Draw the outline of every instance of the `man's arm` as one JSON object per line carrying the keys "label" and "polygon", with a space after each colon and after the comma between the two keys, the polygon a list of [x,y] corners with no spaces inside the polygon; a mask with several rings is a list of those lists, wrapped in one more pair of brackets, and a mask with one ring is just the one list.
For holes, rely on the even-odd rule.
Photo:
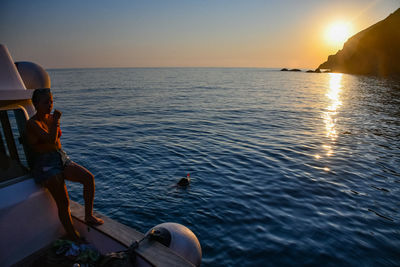
{"label": "man's arm", "polygon": [[56,144],[56,142],[58,138],[58,133],[59,121],[61,114],[56,114],[56,111],[53,117],[53,119],[49,126],[49,130],[48,132],[41,127],[35,120],[29,120],[27,124],[27,132],[28,140],[31,144],[35,144],[36,143],[40,140],[44,141],[45,143]]}

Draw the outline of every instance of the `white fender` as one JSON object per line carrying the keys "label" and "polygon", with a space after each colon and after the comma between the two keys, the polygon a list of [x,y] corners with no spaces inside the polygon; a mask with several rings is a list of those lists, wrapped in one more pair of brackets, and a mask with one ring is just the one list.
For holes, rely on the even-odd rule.
{"label": "white fender", "polygon": [[156,226],[149,230],[145,235],[158,241],[168,247],[176,253],[182,257],[196,266],[200,266],[202,256],[202,252],[200,244],[197,238],[193,232],[188,228],[180,224],[168,222],[169,223],[163,223]]}

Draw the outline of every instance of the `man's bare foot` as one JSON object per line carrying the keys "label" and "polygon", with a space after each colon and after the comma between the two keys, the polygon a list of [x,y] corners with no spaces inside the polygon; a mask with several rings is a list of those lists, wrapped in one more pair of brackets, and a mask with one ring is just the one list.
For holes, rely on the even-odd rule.
{"label": "man's bare foot", "polygon": [[90,225],[101,225],[105,222],[102,219],[98,218],[93,215],[89,215],[91,216],[86,216],[85,218],[85,222]]}

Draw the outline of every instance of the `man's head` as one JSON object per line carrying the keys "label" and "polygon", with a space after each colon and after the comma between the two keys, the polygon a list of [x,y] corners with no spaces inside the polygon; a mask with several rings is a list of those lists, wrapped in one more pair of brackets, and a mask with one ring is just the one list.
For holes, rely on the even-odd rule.
{"label": "man's head", "polygon": [[51,92],[49,88],[43,88],[39,89],[36,89],[33,93],[32,98],[33,106],[34,104],[36,110],[39,111],[46,113],[50,113],[53,107],[53,98]]}

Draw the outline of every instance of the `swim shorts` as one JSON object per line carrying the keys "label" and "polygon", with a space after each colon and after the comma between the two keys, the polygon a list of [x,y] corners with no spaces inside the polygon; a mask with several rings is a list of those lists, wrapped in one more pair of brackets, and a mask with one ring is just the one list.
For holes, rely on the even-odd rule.
{"label": "swim shorts", "polygon": [[40,184],[45,181],[54,176],[63,172],[65,167],[72,163],[72,162],[66,153],[61,149],[55,151],[44,153],[39,154],[36,158],[34,166],[32,171],[35,182]]}

